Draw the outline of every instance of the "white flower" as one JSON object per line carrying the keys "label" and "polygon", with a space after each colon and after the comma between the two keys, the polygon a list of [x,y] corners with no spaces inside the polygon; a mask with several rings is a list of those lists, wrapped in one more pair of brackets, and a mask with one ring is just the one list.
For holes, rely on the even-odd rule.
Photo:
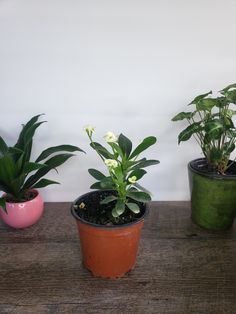
{"label": "white flower", "polygon": [[116,160],[110,159],[105,159],[104,161],[106,165],[109,169],[113,169],[117,167],[118,166],[118,162]]}
{"label": "white flower", "polygon": [[116,137],[114,133],[109,131],[109,132],[106,133],[104,137],[107,143],[110,143],[117,142],[118,139],[117,136]]}
{"label": "white flower", "polygon": [[128,178],[128,181],[133,184],[136,183],[137,179],[137,177],[135,176],[131,176],[133,177]]}
{"label": "white flower", "polygon": [[82,202],[79,204],[79,208],[81,209],[85,208],[86,205]]}
{"label": "white flower", "polygon": [[93,133],[95,129],[96,128],[90,125],[88,125],[84,127],[84,129],[87,133],[90,137]]}

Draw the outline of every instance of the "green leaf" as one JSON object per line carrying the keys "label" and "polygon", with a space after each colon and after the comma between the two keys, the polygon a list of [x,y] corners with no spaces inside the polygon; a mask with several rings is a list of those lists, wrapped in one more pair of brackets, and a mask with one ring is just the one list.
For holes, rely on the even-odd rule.
{"label": "green leaf", "polygon": [[24,153],[22,150],[15,147],[9,147],[8,152],[9,154],[16,155],[14,154],[18,155]]}
{"label": "green leaf", "polygon": [[109,196],[103,199],[100,203],[101,204],[107,204],[115,200],[117,200],[117,197],[112,195],[110,196]]}
{"label": "green leaf", "polygon": [[26,174],[25,173],[21,173],[12,181],[11,181],[10,185],[13,191],[14,190],[15,192],[14,197],[17,198],[19,198],[22,193],[22,190],[21,189],[26,177]]}
{"label": "green leaf", "polygon": [[222,134],[223,128],[223,126],[221,122],[217,120],[215,120],[213,121],[207,122],[205,125],[205,131],[208,137],[212,138],[213,139],[219,139]]}
{"label": "green leaf", "polygon": [[218,105],[218,100],[213,98],[204,98],[206,99],[201,99],[196,105],[197,110],[200,111],[208,111],[210,112],[214,106],[216,106],[217,103]]}
{"label": "green leaf", "polygon": [[133,161],[129,160],[128,159],[125,163],[126,168],[125,166],[126,169],[130,168],[135,165],[143,161],[144,161],[148,160],[145,158],[144,158],[137,160]]}
{"label": "green leaf", "polygon": [[42,188],[52,184],[61,184],[58,182],[47,179],[43,178],[44,179],[39,180],[37,183],[32,186],[32,188]]}
{"label": "green leaf", "polygon": [[99,171],[95,169],[88,169],[89,174],[94,177],[94,178],[98,180],[101,180],[107,177]]}
{"label": "green leaf", "polygon": [[210,152],[210,159],[213,163],[217,161],[220,161],[222,158],[222,151],[214,147],[213,147]]}
{"label": "green leaf", "polygon": [[234,124],[231,118],[227,116],[225,116],[219,121],[224,125],[222,126],[226,129],[234,128]]}
{"label": "green leaf", "polygon": [[[36,129],[43,123],[45,123],[45,121],[41,122],[37,122],[41,114],[33,117],[25,124],[27,125],[23,125],[23,127],[18,138],[17,142],[14,147],[20,149],[24,152],[24,154],[22,162],[23,163],[30,160],[32,147],[33,139]],[[16,160],[17,160],[17,155],[15,159]],[[19,159],[20,157],[20,156],[18,157]]]}
{"label": "green leaf", "polygon": [[236,130],[232,130],[230,129],[226,131],[227,136],[231,139],[235,139],[236,137]]}
{"label": "green leaf", "polygon": [[209,92],[204,94],[198,95],[200,96],[195,97],[191,103],[189,103],[189,105],[196,104],[198,104],[198,102],[206,97],[211,94],[212,94],[212,91]]}
{"label": "green leaf", "polygon": [[[62,153],[64,154],[59,154],[54,156],[47,160],[44,164],[48,166],[49,167],[51,168],[49,169],[53,169],[63,164],[70,158],[76,155],[68,153]],[[42,171],[44,171],[43,168]]]}
{"label": "green leaf", "polygon": [[39,122],[33,125],[26,131],[24,139],[24,151],[25,161],[29,161],[31,157],[32,146],[33,142],[33,139],[36,129],[42,124],[46,122],[44,120],[43,122]]}
{"label": "green leaf", "polygon": [[152,193],[138,183],[136,182],[134,185],[137,189],[142,191],[150,195]]}
{"label": "green leaf", "polygon": [[45,159],[50,156],[50,155],[58,152],[62,152],[64,151],[69,152],[73,152],[77,151],[84,152],[83,150],[76,146],[70,145],[58,145],[60,146],[56,146],[48,148],[42,152],[36,160],[36,162],[38,162]]}
{"label": "green leaf", "polygon": [[96,182],[90,186],[90,189],[97,189],[99,190],[102,189],[100,190],[105,189],[101,187],[101,182]]}
{"label": "green leaf", "polygon": [[96,182],[90,186],[90,189],[96,189],[103,190],[110,189],[114,189],[114,185],[112,180],[111,177],[106,177],[100,181]]}
{"label": "green leaf", "polygon": [[232,118],[235,114],[236,116],[236,111],[235,110],[227,109],[226,113],[227,115],[227,117]]}
{"label": "green leaf", "polygon": [[124,155],[128,158],[132,150],[132,143],[127,137],[122,134],[120,134],[118,140],[119,147],[120,147]]}
{"label": "green leaf", "polygon": [[21,142],[16,144],[15,147],[20,149],[24,151],[25,155],[24,154],[25,161],[29,161],[30,159],[32,147],[33,139],[36,129],[42,124],[46,122],[47,121],[41,121],[43,122],[38,122],[34,124],[29,127],[25,127],[29,124],[27,122],[27,125],[23,127],[23,130],[24,132],[20,134],[23,134],[23,138],[21,138]]}
{"label": "green leaf", "polygon": [[195,133],[200,131],[201,130],[201,126],[199,122],[195,122],[197,123],[194,123],[190,125],[179,134],[178,139],[178,143],[180,143],[182,141],[186,141],[191,138],[191,136]]}
{"label": "green leaf", "polygon": [[127,196],[137,201],[142,202],[147,202],[151,200],[151,199],[150,195],[144,192],[132,192],[128,191]]}
{"label": "green leaf", "polygon": [[46,166],[47,165],[38,163],[30,162],[26,162],[24,165],[23,171],[26,175],[27,174],[33,171],[46,167]]}
{"label": "green leaf", "polygon": [[106,177],[104,178],[100,181],[100,183],[102,188],[105,189],[112,189],[114,188],[114,184],[111,177]]}
{"label": "green leaf", "polygon": [[135,185],[130,186],[128,190],[131,192],[138,192],[139,190],[136,186],[137,183],[133,184]]}
{"label": "green leaf", "polygon": [[21,173],[23,170],[23,168],[25,164],[25,156],[24,151],[17,159],[14,154],[13,158],[18,172]]}
{"label": "green leaf", "polygon": [[137,169],[133,171],[129,174],[129,178],[133,177],[134,175],[137,179],[137,180],[141,179],[147,172],[145,170],[141,169]]}
{"label": "green leaf", "polygon": [[113,217],[117,217],[121,215],[125,210],[125,204],[122,200],[118,199],[118,201],[116,203],[115,207],[112,211],[112,215]]}
{"label": "green leaf", "polygon": [[182,112],[178,113],[175,117],[172,118],[172,121],[178,121],[186,119],[190,120],[188,119],[190,119],[195,115],[196,111],[192,112]]}
{"label": "green leaf", "polygon": [[[226,97],[224,96],[220,97],[219,97],[215,99],[216,101],[215,105],[217,105],[215,106],[219,108],[223,108],[227,106],[228,106],[228,102]],[[219,113],[216,114],[219,116]]]}
{"label": "green leaf", "polygon": [[18,191],[16,189],[15,185],[11,183],[17,178],[17,174],[18,175],[16,166],[10,154],[6,154],[4,157],[0,158],[0,181],[3,188],[5,187],[7,189],[2,189],[2,191],[9,193],[13,195],[16,195]]}
{"label": "green leaf", "polygon": [[0,137],[0,157],[4,155],[8,152],[8,146],[7,145],[1,136]]}
{"label": "green leaf", "polygon": [[119,164],[119,166],[113,169],[113,171],[118,181],[119,182],[123,182],[124,180],[124,174],[121,166]]}
{"label": "green leaf", "polygon": [[20,171],[22,168],[23,163],[25,158],[25,154],[22,150],[15,147],[9,147],[8,152],[9,155],[11,155],[11,157],[16,165],[16,168]]}
{"label": "green leaf", "polygon": [[223,92],[221,91],[226,92],[228,91],[228,90],[232,88],[236,88],[236,83],[232,83],[234,84],[231,84],[226,87],[219,92]]}
{"label": "green leaf", "polygon": [[228,155],[229,155],[233,152],[235,148],[235,144],[231,142],[228,142],[224,143],[223,149],[225,154]]}
{"label": "green leaf", "polygon": [[0,180],[6,183],[10,183],[17,175],[16,168],[14,162],[11,157],[12,156],[8,154],[0,158]]}
{"label": "green leaf", "polygon": [[113,142],[111,142],[107,143],[111,146],[116,153],[113,157],[113,159],[117,160],[118,156],[123,156],[123,153],[121,149],[118,144]]}
{"label": "green leaf", "polygon": [[29,128],[25,133],[24,137],[24,141],[25,147],[30,144],[34,136],[36,129],[42,124],[46,122],[47,121],[44,121],[36,123]]}
{"label": "green leaf", "polygon": [[116,210],[116,208],[113,208],[112,212],[112,216],[115,218],[119,217],[119,215]]}
{"label": "green leaf", "polygon": [[126,204],[129,209],[134,213],[136,214],[140,212],[140,210],[139,206],[135,203],[128,203]]}
{"label": "green leaf", "polygon": [[62,154],[59,154],[55,156],[52,157],[45,162],[46,167],[43,168],[38,170],[36,173],[29,177],[27,181],[25,183],[23,188],[26,189],[27,189],[33,186],[39,179],[45,175],[51,170],[61,165],[66,161],[73,156],[75,155],[73,154],[66,153]]}
{"label": "green leaf", "polygon": [[108,159],[113,159],[113,155],[103,146],[100,144],[96,142],[92,142],[91,144],[90,142],[90,146],[105,158]]}
{"label": "green leaf", "polygon": [[37,115],[31,118],[26,124],[27,125],[23,125],[23,127],[21,131],[16,144],[15,143],[15,147],[20,149],[24,150],[25,144],[25,134],[31,127],[32,126],[37,122],[39,118],[42,114],[38,114],[40,115]]}
{"label": "green leaf", "polygon": [[133,167],[132,166],[132,170],[140,169],[143,168],[158,164],[161,163],[157,160],[143,160],[141,161]]}
{"label": "green leaf", "polygon": [[146,138],[142,141],[142,143],[137,146],[130,156],[129,159],[131,159],[135,157],[148,148],[156,143],[157,140],[156,137],[152,136],[150,136]]}
{"label": "green leaf", "polygon": [[118,214],[119,215],[123,214],[123,213],[125,210],[125,203],[123,201],[119,200],[118,200],[116,204],[116,211]]}
{"label": "green leaf", "polygon": [[8,194],[11,194],[12,192],[11,186],[10,188],[7,184],[3,183],[5,182],[0,181],[0,190]]}
{"label": "green leaf", "polygon": [[7,213],[6,204],[5,198],[1,197],[0,198],[0,207],[2,207],[2,208],[5,212],[6,213]]}
{"label": "green leaf", "polygon": [[230,103],[236,104],[236,88],[235,90],[229,91],[225,93],[225,95],[227,99]]}

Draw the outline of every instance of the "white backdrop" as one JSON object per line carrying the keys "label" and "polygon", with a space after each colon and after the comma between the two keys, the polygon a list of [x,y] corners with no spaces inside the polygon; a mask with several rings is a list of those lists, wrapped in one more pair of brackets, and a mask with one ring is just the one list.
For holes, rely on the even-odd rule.
{"label": "white backdrop", "polygon": [[147,157],[160,159],[161,165],[149,167],[149,172],[142,181],[143,185],[153,192],[153,200],[176,200],[189,199],[189,195],[186,166],[188,161],[200,156],[200,151],[194,141],[177,145],[177,134],[186,125],[179,123],[174,123],[169,120],[178,112],[184,110],[192,98],[211,89],[216,90],[236,81],[236,44],[235,40],[236,24],[236,0],[230,0],[104,0],[0,0],[0,96],[1,116],[0,133],[10,144],[14,143],[19,132],[20,125],[36,114],[45,112],[48,123],[41,126],[35,137],[34,156],[48,146],[65,143],[76,144],[87,151],[87,155],[80,154],[59,168],[59,175],[53,172],[46,177],[59,181],[62,185],[47,187],[41,191],[46,201],[70,201],[82,193],[87,192],[93,180],[87,172],[88,167],[105,169],[95,152],[90,149],[83,127],[86,123],[96,126],[96,138],[100,141],[106,131],[123,132],[137,144],[144,136],[153,135],[158,136],[158,144],[145,153]]}

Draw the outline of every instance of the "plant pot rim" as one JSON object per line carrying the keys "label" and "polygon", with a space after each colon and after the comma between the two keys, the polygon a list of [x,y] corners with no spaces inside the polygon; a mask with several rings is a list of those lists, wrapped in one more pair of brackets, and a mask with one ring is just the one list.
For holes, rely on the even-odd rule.
{"label": "plant pot rim", "polygon": [[105,191],[113,191],[111,190],[93,190],[95,191],[91,191],[84,194],[75,199],[71,206],[71,213],[73,217],[81,223],[96,228],[100,229],[104,229],[108,230],[109,229],[113,229],[126,228],[137,224],[144,220],[144,219],[147,215],[149,213],[149,209],[146,202],[145,204],[144,202],[144,208],[145,210],[143,215],[136,220],[135,221],[119,225],[104,225],[92,223],[81,218],[76,212],[74,206],[78,201],[79,200],[93,193]]}
{"label": "plant pot rim", "polygon": [[[207,177],[211,179],[224,180],[235,180],[236,178],[236,173],[235,175],[231,174],[227,174],[225,175],[209,172],[203,170],[197,169],[198,168],[194,167],[194,163],[198,162],[199,163],[206,161],[206,158],[196,158],[198,159],[191,160],[188,164],[188,169],[197,174],[203,176]],[[236,162],[234,162],[235,163],[236,165]]]}
{"label": "plant pot rim", "polygon": [[[17,202],[12,202],[6,201],[6,203],[11,204],[20,204],[33,201],[33,199],[34,201],[36,197],[37,198],[39,194],[39,191],[35,189],[30,189],[27,191],[31,192],[35,192],[36,194],[34,198],[29,200]],[[3,193],[2,197],[3,195],[3,197],[8,195],[8,193]]]}

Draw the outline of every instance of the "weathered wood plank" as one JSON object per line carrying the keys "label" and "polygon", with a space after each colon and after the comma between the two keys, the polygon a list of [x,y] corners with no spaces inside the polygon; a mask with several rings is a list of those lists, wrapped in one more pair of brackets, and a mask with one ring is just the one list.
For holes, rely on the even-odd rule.
{"label": "weathered wood plank", "polygon": [[214,299],[210,302],[203,301],[196,296],[191,300],[186,299],[183,295],[177,302],[173,299],[169,298],[156,298],[154,306],[150,304],[149,300],[144,298],[140,292],[141,303],[140,301],[132,303],[133,299],[127,302],[126,298],[123,302],[113,300],[113,302],[107,303],[104,302],[95,304],[91,302],[88,304],[72,303],[65,303],[37,305],[0,305],[0,314],[51,314],[103,314],[118,314],[122,313],[129,314],[202,314],[235,314],[235,308],[233,304],[228,302],[217,304]]}
{"label": "weathered wood plank", "polygon": [[136,268],[129,274],[117,280],[110,280],[93,278],[81,263],[81,255],[76,227],[69,210],[70,203],[52,204],[46,204],[45,215],[37,225],[21,231],[14,231],[1,223],[0,233],[0,313],[26,314],[31,313],[106,313],[133,313],[138,314],[179,313],[214,314],[223,313],[232,314],[236,313],[236,253],[235,226],[230,232],[218,234],[205,231],[193,225],[189,219],[189,202],[159,202],[151,204],[150,214],[145,225],[139,251]]}
{"label": "weathered wood plank", "polygon": [[191,220],[190,202],[175,202],[151,202],[150,207],[150,213],[148,218],[146,222],[147,226],[144,231],[148,237],[161,238],[202,238],[236,238],[236,222],[231,230],[222,232],[216,232],[208,231],[194,224]]}
{"label": "weathered wood plank", "polygon": [[144,303],[148,301],[150,308],[155,308],[158,304],[170,301],[174,304],[188,300],[191,305],[195,297],[201,300],[205,305],[212,302],[218,306],[225,303],[233,306],[235,301],[236,281],[235,271],[236,259],[235,241],[217,239],[199,240],[187,240],[180,239],[172,240],[142,240],[136,267],[129,275],[118,280],[108,280],[91,278],[89,272],[85,270],[81,264],[80,250],[76,243],[53,243],[45,244],[39,243],[31,246],[21,243],[14,244],[9,247],[7,244],[0,246],[0,255],[4,257],[4,263],[1,261],[0,303],[21,305],[40,304],[77,303],[85,306],[90,303],[95,304],[107,304],[113,307],[114,301],[119,304],[123,302],[135,304],[140,302],[140,292]]}
{"label": "weathered wood plank", "polygon": [[[152,202],[150,205],[150,212],[145,222],[145,225],[142,236],[155,239],[159,238],[227,238],[236,239],[236,222],[230,231],[224,232],[209,232],[197,226],[191,222],[190,215],[190,207],[189,202]],[[70,203],[46,203],[44,215],[37,224],[29,228],[22,230],[15,230],[7,226],[2,222],[0,220],[0,243],[25,242],[45,242],[52,241],[54,242],[77,241],[77,232],[74,220],[70,213]]]}

